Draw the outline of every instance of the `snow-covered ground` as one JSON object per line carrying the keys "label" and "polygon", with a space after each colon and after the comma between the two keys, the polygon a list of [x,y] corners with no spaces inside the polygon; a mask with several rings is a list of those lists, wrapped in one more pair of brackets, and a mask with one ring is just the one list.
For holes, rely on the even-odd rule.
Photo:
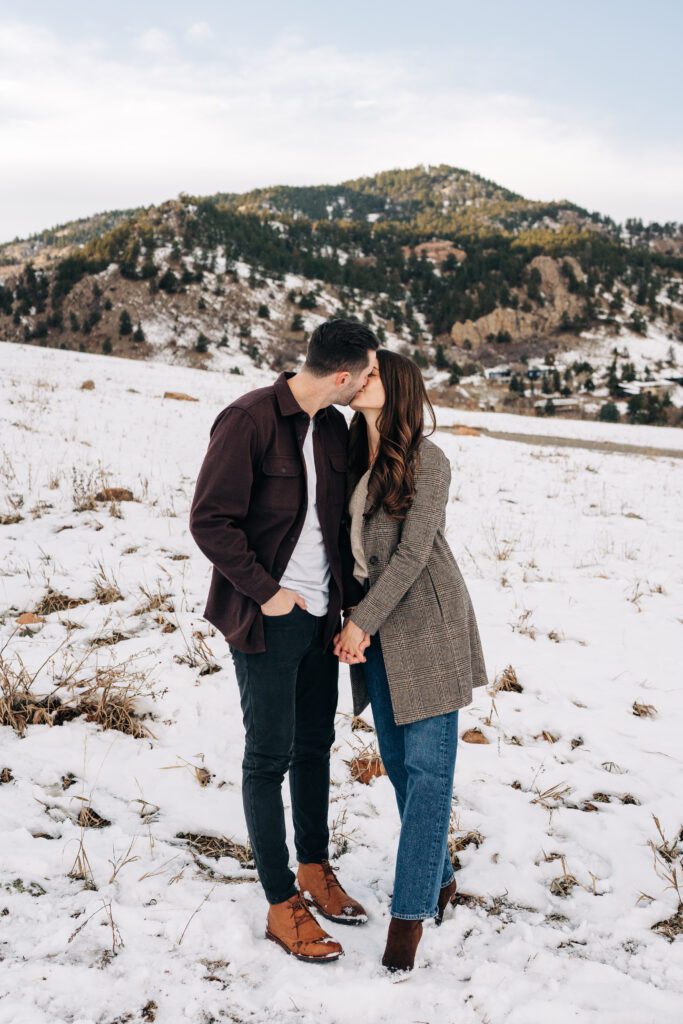
{"label": "snow-covered ground", "polygon": [[527,416],[498,412],[473,411],[456,408],[436,407],[437,424],[444,427],[459,424],[487,429],[503,433],[550,436],[580,440],[587,440],[645,447],[683,450],[683,430],[675,427],[661,427],[644,425],[612,424],[590,419],[585,420]]}
{"label": "snow-covered ground", "polygon": [[[496,1024],[680,1024],[683,995],[683,940],[668,941],[651,927],[674,914],[678,902],[649,843],[662,844],[653,815],[672,844],[672,865],[681,860],[683,733],[680,660],[683,612],[683,468],[681,461],[531,446],[479,436],[435,435],[453,464],[448,536],[473,595],[491,680],[511,664],[524,690],[492,694],[481,689],[461,716],[453,820],[463,901],[439,930],[427,923],[415,972],[401,981],[384,975],[379,965],[387,925],[398,819],[387,778],[366,787],[352,781],[346,761],[372,734],[352,732],[347,669],[343,670],[330,811],[340,877],[371,914],[366,928],[330,928],[344,944],[346,957],[324,968],[299,964],[263,938],[265,903],[253,873],[228,856],[217,860],[194,854],[178,833],[199,833],[247,841],[240,796],[241,717],[229,652],[202,617],[210,569],[187,533],[188,507],[213,417],[237,394],[272,378],[265,370],[245,377],[0,343],[0,515],[22,520],[0,526],[0,645],[5,665],[38,673],[33,689],[47,694],[71,668],[78,679],[107,669],[144,673],[138,705],[153,736],[138,739],[78,717],[60,726],[28,725],[24,739],[5,726],[0,736],[0,999],[1,1024],[113,1024],[126,1021],[241,1022]],[[454,411],[452,420],[529,430],[680,448],[679,431],[470,414]],[[35,610],[50,588],[88,603],[47,615],[43,624],[16,627],[19,613]],[[130,487],[136,500],[74,512],[74,487],[81,497],[101,485]],[[106,828],[80,827],[76,818],[85,806],[108,820]],[[106,604],[94,598],[103,574],[123,598]],[[69,875],[82,849],[92,887]],[[163,400],[164,391],[187,391],[197,402]],[[478,727],[489,743],[466,743],[461,734]],[[636,716],[634,702],[654,709]],[[207,661],[220,671],[200,674]]]}

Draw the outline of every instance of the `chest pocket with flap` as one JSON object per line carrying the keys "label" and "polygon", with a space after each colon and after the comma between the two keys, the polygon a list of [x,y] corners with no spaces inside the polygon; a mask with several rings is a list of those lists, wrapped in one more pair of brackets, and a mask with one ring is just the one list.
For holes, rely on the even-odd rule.
{"label": "chest pocket with flap", "polygon": [[302,499],[302,466],[300,461],[297,457],[271,455],[264,458],[261,466],[262,476],[259,501],[270,507],[297,510]]}

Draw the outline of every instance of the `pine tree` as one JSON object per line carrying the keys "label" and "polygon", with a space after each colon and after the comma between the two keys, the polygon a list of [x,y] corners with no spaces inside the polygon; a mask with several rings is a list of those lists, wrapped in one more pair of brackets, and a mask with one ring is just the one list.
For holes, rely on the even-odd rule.
{"label": "pine tree", "polygon": [[119,319],[119,336],[123,337],[131,334],[133,330],[132,321],[130,315],[126,309],[123,309],[120,314]]}
{"label": "pine tree", "polygon": [[616,404],[612,402],[607,402],[602,405],[599,412],[599,420],[613,423],[618,422],[620,418],[619,410]]}
{"label": "pine tree", "polygon": [[435,367],[439,370],[447,370],[450,366],[449,360],[446,358],[443,345],[440,343],[436,345],[435,360]]}

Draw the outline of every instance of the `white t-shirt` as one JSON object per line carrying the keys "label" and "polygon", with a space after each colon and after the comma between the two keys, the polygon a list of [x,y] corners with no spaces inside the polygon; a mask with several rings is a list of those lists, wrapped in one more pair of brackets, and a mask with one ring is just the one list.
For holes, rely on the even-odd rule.
{"label": "white t-shirt", "polygon": [[313,442],[314,421],[312,419],[303,446],[303,452],[307,477],[307,490],[308,504],[306,516],[300,536],[284,573],[279,586],[298,592],[306,600],[306,611],[315,616],[322,616],[328,612],[330,569],[317,510],[317,477],[314,459]]}

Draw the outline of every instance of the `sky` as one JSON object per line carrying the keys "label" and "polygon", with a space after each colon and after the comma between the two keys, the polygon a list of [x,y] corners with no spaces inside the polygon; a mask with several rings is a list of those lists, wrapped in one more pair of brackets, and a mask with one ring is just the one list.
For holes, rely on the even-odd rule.
{"label": "sky", "polygon": [[117,5],[26,0],[20,5],[0,0],[0,242],[100,211],[152,204],[185,193],[239,192],[264,185],[333,183],[391,168],[446,163],[476,172],[532,199],[567,199],[617,219],[683,220],[683,113],[679,46],[683,33],[683,5],[677,0],[574,0],[570,3],[439,0],[347,0],[342,6],[305,2],[195,2],[118,0]]}

